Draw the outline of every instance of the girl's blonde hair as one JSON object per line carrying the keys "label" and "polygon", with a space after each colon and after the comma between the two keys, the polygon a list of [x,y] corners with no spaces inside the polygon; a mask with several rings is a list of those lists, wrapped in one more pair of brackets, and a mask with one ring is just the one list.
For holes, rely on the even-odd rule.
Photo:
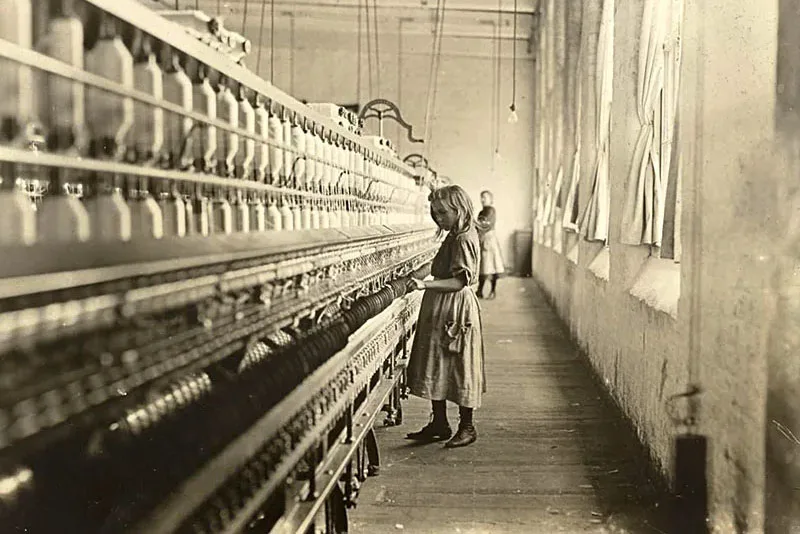
{"label": "girl's blonde hair", "polygon": [[428,199],[431,204],[438,203],[446,207],[455,211],[458,217],[458,221],[455,228],[450,231],[457,234],[468,231],[474,224],[473,205],[469,196],[464,189],[457,185],[449,185],[433,190],[429,195]]}

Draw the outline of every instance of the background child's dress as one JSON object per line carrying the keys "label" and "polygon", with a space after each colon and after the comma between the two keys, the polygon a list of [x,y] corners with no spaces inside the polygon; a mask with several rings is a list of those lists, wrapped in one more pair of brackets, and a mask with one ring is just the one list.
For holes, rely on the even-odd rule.
{"label": "background child's dress", "polygon": [[486,389],[483,353],[483,344],[479,303],[472,286],[476,282],[480,259],[480,242],[476,228],[470,227],[466,232],[448,234],[432,263],[431,274],[435,279],[446,279],[464,275],[468,285],[456,292],[426,291],[422,301],[417,329],[407,371],[407,385],[413,395],[432,400],[447,400],[468,408],[480,408],[482,394]]}
{"label": "background child's dress", "polygon": [[480,212],[477,219],[480,233],[481,249],[480,275],[487,276],[503,274],[505,272],[504,261],[498,237],[495,231],[496,217],[496,209],[492,206],[486,206]]}

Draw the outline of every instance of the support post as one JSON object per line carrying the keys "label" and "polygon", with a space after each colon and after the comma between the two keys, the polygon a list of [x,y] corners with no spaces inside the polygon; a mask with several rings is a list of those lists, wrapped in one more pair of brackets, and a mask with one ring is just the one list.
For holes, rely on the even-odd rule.
{"label": "support post", "polygon": [[368,432],[365,438],[365,445],[368,462],[367,469],[367,476],[378,476],[380,469],[380,458],[377,438],[372,427]]}
{"label": "support post", "polygon": [[333,488],[326,504],[328,515],[326,523],[327,530],[327,534],[346,534],[348,530],[347,500],[338,482]]}
{"label": "support post", "polygon": [[347,408],[346,419],[346,432],[345,443],[349,444],[353,442],[353,404],[354,403],[350,402]]}

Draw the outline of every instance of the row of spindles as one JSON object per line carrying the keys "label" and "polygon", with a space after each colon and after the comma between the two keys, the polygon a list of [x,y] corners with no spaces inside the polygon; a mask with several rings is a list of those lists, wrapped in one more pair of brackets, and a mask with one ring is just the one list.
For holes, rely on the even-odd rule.
{"label": "row of spindles", "polygon": [[[55,75],[6,59],[0,59],[0,89],[6,97],[0,103],[3,144],[70,156],[133,164],[142,168],[166,169],[223,178],[222,185],[148,177],[146,170],[135,176],[29,166],[7,162],[0,169],[0,244],[113,240],[260,231],[310,229],[419,222],[419,194],[412,180],[398,171],[391,162],[277,104],[217,72],[91,6],[71,0],[55,0],[41,4],[26,0],[0,0],[0,37],[23,48],[31,48],[68,65],[112,81],[125,90],[134,91],[173,105],[166,108]],[[176,108],[230,125],[229,131],[176,112]],[[33,188],[45,194],[29,195]],[[247,186],[266,183],[269,188]]]}

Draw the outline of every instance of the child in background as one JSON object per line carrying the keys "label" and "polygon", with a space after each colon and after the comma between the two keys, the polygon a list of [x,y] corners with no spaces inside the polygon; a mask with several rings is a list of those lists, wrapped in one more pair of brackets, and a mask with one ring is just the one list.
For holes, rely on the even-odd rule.
{"label": "child in background", "polygon": [[491,290],[487,298],[491,300],[496,297],[496,287],[499,276],[504,273],[504,263],[498,237],[495,232],[496,216],[496,211],[493,205],[493,194],[487,190],[481,193],[481,201],[483,208],[478,216],[476,224],[480,236],[481,250],[480,271],[478,293],[479,299],[484,297],[484,285],[488,278],[491,282]]}

